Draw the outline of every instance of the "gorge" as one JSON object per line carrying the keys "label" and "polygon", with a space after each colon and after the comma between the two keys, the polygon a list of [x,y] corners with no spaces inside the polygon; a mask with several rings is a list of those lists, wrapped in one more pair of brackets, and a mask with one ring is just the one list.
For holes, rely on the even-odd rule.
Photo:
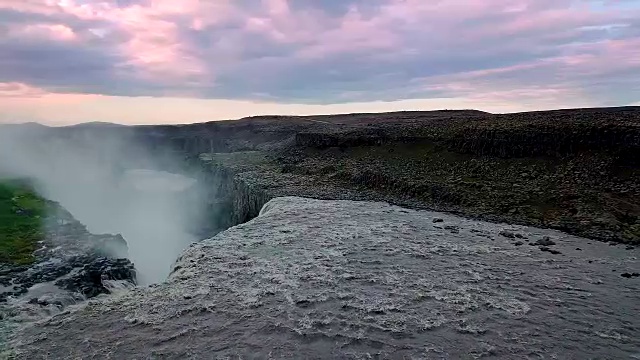
{"label": "gorge", "polygon": [[0,171],[41,180],[38,190],[46,197],[59,202],[93,233],[122,234],[141,286],[85,302],[35,324],[26,323],[10,332],[9,351],[18,358],[61,357],[88,351],[96,357],[132,353],[139,357],[174,358],[216,356],[247,356],[297,358],[320,353],[346,358],[387,357],[447,358],[470,354],[474,357],[561,357],[613,353],[615,357],[638,356],[640,350],[634,342],[640,327],[633,315],[638,310],[638,244],[640,240],[640,109],[613,108],[498,115],[472,111],[413,112],[381,114],[354,114],[319,117],[263,117],[192,125],[130,127],[94,124],[64,128],[2,129]]}

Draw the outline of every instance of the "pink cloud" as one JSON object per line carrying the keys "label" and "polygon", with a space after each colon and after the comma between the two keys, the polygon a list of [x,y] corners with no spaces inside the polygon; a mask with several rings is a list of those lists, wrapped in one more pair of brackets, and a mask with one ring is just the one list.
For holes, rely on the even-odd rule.
{"label": "pink cloud", "polygon": [[[230,0],[205,1],[191,0],[180,1],[166,0],[149,0],[143,3],[120,7],[111,2],[82,2],[78,0],[0,0],[0,8],[11,8],[26,12],[49,13],[61,12],[86,20],[106,21],[127,35],[129,40],[121,45],[121,50],[130,60],[129,64],[138,67],[152,77],[162,73],[176,78],[200,75],[212,70],[206,60],[192,55],[200,49],[191,49],[181,36],[178,20],[184,19],[191,29],[207,33],[209,27],[234,20],[245,22],[244,31],[260,34],[277,43],[299,45],[298,57],[315,58],[359,51],[401,48],[408,45],[401,32],[423,34],[423,46],[443,44],[450,46],[497,36],[510,37],[540,29],[558,28],[558,30],[608,23],[620,16],[619,11],[589,11],[586,6],[576,7],[574,1],[566,0],[476,0],[463,2],[454,0],[428,1],[418,0],[389,0],[371,15],[365,16],[356,5],[340,18],[333,18],[315,9],[291,9],[289,0],[263,0],[260,8],[244,9]],[[476,25],[462,26],[463,22],[497,14],[508,14],[502,21]],[[236,44],[239,49],[244,44]]]}
{"label": "pink cloud", "polygon": [[515,84],[501,81],[479,80],[469,80],[450,78],[443,78],[439,79],[431,79],[432,83],[427,88],[445,93],[451,98],[464,99],[485,107],[509,107],[522,111],[534,109],[549,109],[561,107],[583,106],[589,103],[589,97],[583,91],[569,84],[548,84],[544,85],[532,84]]}
{"label": "pink cloud", "polygon": [[319,36],[326,32],[328,25],[333,20],[324,14],[313,9],[306,9],[292,10],[287,0],[262,0],[262,6],[257,8],[241,10],[241,15],[238,20],[244,25],[243,30],[253,34],[260,35],[276,43],[283,44],[296,44],[302,46],[313,41]]}
{"label": "pink cloud", "polygon": [[190,57],[185,50],[178,35],[178,28],[176,24],[153,14],[152,10],[139,7],[133,7],[122,9],[117,9],[108,15],[115,24],[128,36],[128,40],[121,45],[121,50],[129,59],[129,65],[133,65],[144,71],[150,76],[158,76],[171,77],[178,79],[193,73],[199,73],[204,70],[198,59]]}
{"label": "pink cloud", "polygon": [[610,40],[605,40],[599,42],[575,45],[569,48],[565,55],[560,56],[546,60],[549,64],[554,66],[564,73],[580,76],[587,79],[593,76],[609,74],[622,71],[634,71],[640,75],[640,38],[630,38],[632,39]]}
{"label": "pink cloud", "polygon": [[[339,93],[342,80],[337,78],[347,72],[338,67],[345,63],[350,72],[348,81],[373,84],[378,70],[394,84],[390,91],[410,90],[412,96],[422,91],[439,91],[447,95],[472,94],[483,91],[497,98],[535,94],[540,97],[570,95],[569,88],[588,84],[588,78],[626,69],[636,69],[640,60],[638,39],[602,40],[620,37],[609,25],[626,25],[640,17],[640,7],[620,9],[616,2],[602,2],[595,8],[592,0],[385,0],[373,4],[344,0],[341,7],[321,1],[300,3],[295,0],[255,0],[250,7],[234,0],[151,0],[128,2],[109,0],[0,0],[0,8],[52,17],[50,22],[15,25],[8,26],[12,37],[49,39],[67,43],[68,48],[87,46],[88,51],[79,53],[89,58],[88,65],[107,63],[96,78],[104,82],[103,74],[115,70],[116,76],[131,80],[142,89],[167,88],[166,93],[190,96],[213,96],[219,85],[231,87],[231,95],[240,96],[233,84],[237,81],[248,98],[259,92],[276,97],[279,85],[283,93],[291,94],[291,83],[305,79],[298,73],[317,66],[319,74],[333,73],[326,82],[327,93]],[[349,97],[365,97],[369,89],[349,88]],[[96,47],[105,54],[105,59],[94,61]],[[545,90],[540,84],[541,78],[554,83]]]}
{"label": "pink cloud", "polygon": [[370,50],[390,48],[398,44],[396,36],[391,28],[387,27],[381,18],[369,18],[363,15],[357,7],[352,7],[344,16],[336,18],[314,8],[291,10],[286,0],[264,0],[262,10],[244,21],[246,31],[261,35],[277,43],[299,45],[295,57],[311,59]]}
{"label": "pink cloud", "polygon": [[30,24],[22,26],[10,26],[8,35],[11,36],[21,38],[44,39],[60,41],[72,41],[77,39],[77,36],[73,29],[63,24]]}
{"label": "pink cloud", "polygon": [[31,86],[27,84],[16,82],[4,83],[0,82],[0,98],[27,98],[40,97],[48,93],[42,89],[35,87]]}
{"label": "pink cloud", "polygon": [[424,78],[415,81],[426,82],[436,79],[440,81],[452,80],[481,81],[499,76],[503,79],[508,79],[510,74],[516,79],[515,75],[525,73],[529,71],[543,71],[549,74],[562,73],[568,77],[573,77],[577,79],[589,73],[589,75],[605,74],[609,72],[638,68],[640,73],[640,38],[635,39],[617,40],[608,40],[596,43],[583,44],[574,46],[570,54],[553,57],[538,59],[509,66],[463,72],[451,75]]}
{"label": "pink cloud", "polygon": [[143,5],[135,5],[119,8],[111,8],[99,14],[101,19],[111,22],[114,26],[128,36],[128,40],[121,45],[121,52],[130,59],[127,65],[134,65],[142,71],[140,75],[144,78],[153,79],[161,82],[168,81],[196,81],[201,78],[212,79],[215,74],[215,67],[207,63],[208,59],[201,58],[193,54],[201,53],[201,49],[192,48],[190,42],[181,37],[181,31],[185,29],[180,27],[179,22],[184,21],[193,30],[204,32],[211,26],[224,24],[233,18],[239,15],[237,10],[229,0],[208,1],[188,0],[178,2],[171,0],[151,0]]}
{"label": "pink cloud", "polygon": [[0,9],[4,9],[13,10],[18,12],[39,14],[44,15],[52,15],[60,12],[59,10],[52,2],[43,0],[0,0]]}
{"label": "pink cloud", "polygon": [[288,1],[286,0],[262,0],[263,4],[267,9],[268,14],[273,17],[289,16],[291,13]]}
{"label": "pink cloud", "polygon": [[[618,72],[635,73],[640,74],[640,38],[621,40],[610,40],[576,46],[575,53],[555,57],[539,59],[511,66],[464,72],[448,75],[428,77],[412,80],[412,86],[429,91],[443,92],[451,96],[469,99],[474,101],[501,102],[513,104],[535,104],[541,108],[563,107],[580,106],[594,100],[588,92],[592,86],[591,79],[606,78],[615,79],[614,74]],[[544,74],[543,78],[536,74]],[[522,79],[532,79],[527,82]]]}
{"label": "pink cloud", "polygon": [[[112,29],[100,32],[104,36],[116,30],[126,35],[127,40],[121,43],[120,50],[129,60],[125,65],[132,65],[140,68],[142,77],[177,80],[205,72],[206,68],[199,59],[191,56],[179,36],[179,29],[175,21],[176,17],[202,17],[202,10],[211,10],[211,7],[203,6],[199,0],[184,0],[179,2],[166,0],[151,0],[143,5],[134,4],[130,6],[118,7],[115,3],[101,2],[86,3],[74,0],[0,0],[0,8],[10,9],[24,12],[51,15],[56,14],[64,14],[88,21],[101,21],[111,24]],[[51,25],[37,24],[18,29],[15,35],[53,38],[57,40],[74,40],[77,36],[70,27],[61,24]],[[219,10],[226,4],[230,4],[226,1],[216,1],[215,10]],[[200,23],[206,22],[200,19]]]}
{"label": "pink cloud", "polygon": [[398,45],[400,41],[396,35],[378,18],[367,19],[356,9],[352,9],[341,20],[336,28],[324,32],[316,35],[315,41],[310,42],[307,46],[302,47],[298,54],[299,57],[308,58],[320,58],[337,54],[341,54],[359,52],[370,50],[378,50],[391,49]]}
{"label": "pink cloud", "polygon": [[477,44],[481,42],[498,41],[504,46],[521,49],[527,46],[548,47],[556,41],[562,41],[578,34],[586,27],[604,27],[614,24],[626,23],[640,17],[640,7],[622,10],[613,2],[594,10],[592,1],[577,2],[573,0],[477,0],[463,1],[449,0],[433,1],[411,0],[390,0],[387,4],[381,7],[374,17],[379,27],[395,34],[404,41],[396,44],[399,49],[414,46],[436,49]]}

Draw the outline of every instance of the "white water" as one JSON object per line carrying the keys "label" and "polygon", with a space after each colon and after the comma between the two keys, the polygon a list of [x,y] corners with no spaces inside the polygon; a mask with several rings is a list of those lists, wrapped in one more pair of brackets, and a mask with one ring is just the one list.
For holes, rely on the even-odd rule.
{"label": "white water", "polygon": [[138,273],[138,281],[142,284],[156,283],[165,279],[174,260],[186,245],[196,240],[191,234],[189,214],[197,213],[199,209],[191,209],[193,205],[178,195],[184,190],[194,186],[195,181],[182,175],[150,170],[130,170],[123,173],[124,169],[154,168],[154,164],[170,164],[173,160],[169,155],[146,151],[135,139],[123,133],[106,134],[95,132],[71,131],[68,137],[56,137],[53,131],[40,133],[26,128],[16,128],[10,131],[5,128],[0,135],[0,176],[17,177],[26,177],[36,181],[37,190],[45,197],[58,202],[93,233],[121,234],[128,243],[130,259],[134,262]]}
{"label": "white water", "polygon": [[[144,285],[159,282],[166,278],[173,263],[182,250],[192,242],[197,240],[186,227],[187,221],[186,216],[181,210],[180,193],[195,184],[195,180],[182,175],[159,171],[138,169],[125,172],[119,182],[102,187],[100,191],[95,191],[96,187],[94,183],[88,183],[82,196],[73,193],[53,199],[59,202],[93,233],[102,233],[121,234],[127,242],[129,249],[129,258],[134,263],[138,276],[138,283]],[[53,194],[63,195],[61,191]]]}
{"label": "white water", "polygon": [[[176,263],[175,269],[166,282],[90,303],[83,312],[73,312],[28,328],[18,336],[18,359],[34,359],[46,352],[49,357],[142,358],[283,358],[290,359],[323,358],[357,359],[380,358],[433,359],[627,359],[640,357],[640,278],[626,279],[619,274],[639,271],[639,252],[550,230],[476,221],[441,213],[408,210],[380,203],[281,198],[270,201],[256,219],[189,247]],[[562,254],[552,254],[530,244],[546,236],[558,244],[551,247]],[[499,235],[502,230],[510,230],[524,239],[512,239]]]}

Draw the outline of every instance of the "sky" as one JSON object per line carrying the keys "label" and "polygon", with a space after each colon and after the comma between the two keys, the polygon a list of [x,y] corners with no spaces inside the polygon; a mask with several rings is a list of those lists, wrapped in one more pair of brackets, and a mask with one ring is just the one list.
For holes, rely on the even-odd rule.
{"label": "sky", "polygon": [[184,123],[228,119],[265,114],[313,114],[471,108],[494,112],[508,112],[590,106],[640,105],[640,0],[190,0],[0,0],[0,123],[35,121],[55,125],[94,121],[104,121],[128,124],[157,123]]}

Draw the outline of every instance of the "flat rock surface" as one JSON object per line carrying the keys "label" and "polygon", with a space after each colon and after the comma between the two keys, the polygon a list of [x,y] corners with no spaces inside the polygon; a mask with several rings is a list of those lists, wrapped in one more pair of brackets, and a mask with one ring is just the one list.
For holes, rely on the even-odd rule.
{"label": "flat rock surface", "polygon": [[[639,251],[567,235],[557,231],[476,221],[442,213],[409,210],[381,203],[316,200],[289,197],[270,200],[258,218],[188,248],[177,262],[167,282],[96,301],[20,330],[12,341],[18,359],[97,358],[101,359],[326,358],[368,358],[465,359],[470,358],[541,359],[640,359],[640,277],[625,277],[621,274],[640,272]],[[528,245],[543,239],[550,246]]]}

